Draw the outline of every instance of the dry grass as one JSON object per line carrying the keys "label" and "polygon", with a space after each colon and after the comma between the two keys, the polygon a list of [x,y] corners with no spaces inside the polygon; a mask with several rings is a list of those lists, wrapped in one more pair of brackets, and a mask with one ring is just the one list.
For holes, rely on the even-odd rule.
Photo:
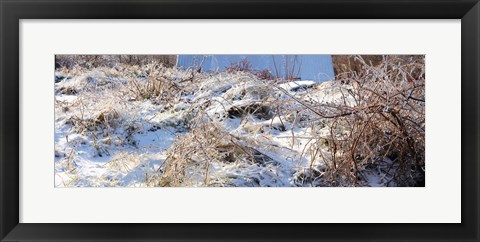
{"label": "dry grass", "polygon": [[[194,71],[177,72],[158,63],[135,65],[119,64],[112,68],[100,67],[86,73],[85,67],[78,65],[63,71],[71,80],[58,82],[58,91],[62,96],[77,97],[74,101],[56,101],[56,110],[72,128],[72,132],[85,137],[98,151],[98,155],[107,154],[111,145],[129,144],[133,151],[129,153],[117,152],[111,158],[108,167],[121,173],[130,173],[149,159],[140,156],[134,140],[128,138],[140,130],[139,125],[147,125],[153,119],[162,127],[185,127],[166,153],[165,159],[156,173],[143,174],[146,186],[234,186],[238,184],[261,185],[258,174],[243,173],[235,177],[225,172],[226,166],[264,174],[277,167],[276,161],[261,151],[274,153],[288,151],[300,153],[299,157],[280,161],[291,164],[309,161],[300,173],[292,170],[292,185],[307,186],[364,186],[368,184],[368,173],[377,171],[385,176],[384,185],[409,186],[423,186],[425,178],[425,71],[424,57],[407,62],[384,56],[380,65],[371,65],[358,56],[355,62],[363,64],[359,70],[338,75],[335,83],[319,84],[300,90],[285,90],[274,84],[286,81],[259,77],[257,72],[249,73],[248,62],[233,66],[231,72],[211,74]],[[75,142],[71,142],[69,150],[63,152],[62,163],[69,172],[75,169]],[[226,128],[225,123],[227,119],[238,120],[242,136]],[[154,117],[144,121],[141,117],[141,109],[146,106],[158,111]],[[279,132],[288,139],[279,149],[273,141]],[[246,183],[235,183],[238,177],[253,180]],[[295,70],[300,67],[292,60],[289,70]],[[296,73],[292,71],[287,79],[295,79]],[[274,179],[278,171],[271,171],[270,176]],[[118,180],[112,179],[109,184],[118,184]],[[300,128],[304,134],[296,133]],[[88,99],[89,104],[82,103]]]}
{"label": "dry grass", "polygon": [[158,63],[152,63],[145,66],[142,73],[138,74],[144,79],[142,80],[137,77],[128,78],[128,89],[135,99],[136,100],[150,100],[154,103],[176,103],[187,85],[192,84],[171,79],[167,73],[169,69]]}
{"label": "dry grass", "polygon": [[239,178],[245,180],[249,180],[255,186],[260,186],[260,180],[255,177],[259,174],[246,174],[234,176],[218,171],[230,166],[235,168],[253,166],[265,167],[270,163],[274,163],[273,159],[253,147],[249,141],[237,136],[232,135],[221,126],[214,123],[204,123],[197,126],[189,133],[183,136],[179,137],[168,151],[168,155],[163,166],[157,185],[173,187],[182,186],[235,186],[233,180]]}

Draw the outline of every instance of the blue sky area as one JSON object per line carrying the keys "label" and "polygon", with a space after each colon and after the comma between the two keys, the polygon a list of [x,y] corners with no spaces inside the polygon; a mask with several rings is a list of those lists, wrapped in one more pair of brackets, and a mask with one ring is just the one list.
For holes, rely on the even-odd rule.
{"label": "blue sky area", "polygon": [[230,66],[243,60],[247,59],[250,64],[253,71],[259,71],[267,69],[276,77],[285,77],[287,73],[291,73],[293,71],[298,79],[305,80],[311,80],[321,82],[334,79],[334,75],[332,59],[331,55],[180,55],[178,57],[177,66],[187,69],[193,66],[199,66],[205,56],[205,59],[202,65],[202,70],[207,72],[210,71],[223,71]]}

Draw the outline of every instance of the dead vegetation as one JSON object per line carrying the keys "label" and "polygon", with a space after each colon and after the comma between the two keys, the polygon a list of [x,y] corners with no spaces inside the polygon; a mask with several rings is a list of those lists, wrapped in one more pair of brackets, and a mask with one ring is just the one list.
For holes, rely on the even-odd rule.
{"label": "dead vegetation", "polygon": [[[161,169],[158,181],[157,186],[166,186],[170,187],[185,186],[237,186],[234,180],[241,180],[242,184],[249,186],[262,186],[262,181],[265,176],[273,176],[267,172],[273,170],[267,166],[277,166],[276,161],[250,144],[248,140],[231,134],[221,126],[213,122],[207,122],[194,127],[189,133],[178,138],[172,146],[167,152],[168,155]],[[251,173],[249,174],[233,173],[228,170],[245,169],[249,167],[258,167],[267,171],[262,174]]]}
{"label": "dead vegetation", "polygon": [[197,186],[202,184],[208,186],[211,179],[210,168],[211,164],[215,162],[232,162],[238,159],[241,154],[241,148],[234,145],[228,134],[219,126],[212,123],[205,123],[193,128],[189,134],[179,137],[173,145],[168,151],[162,176],[158,183],[159,186],[181,186],[190,185]]}
{"label": "dead vegetation", "polygon": [[[401,65],[395,58],[384,56],[381,65],[373,66],[366,63],[359,55],[355,59],[363,64],[363,69],[358,72],[346,73],[337,77],[337,81],[350,84],[340,86],[339,90],[342,96],[337,103],[308,103],[299,101],[313,116],[315,120],[320,120],[327,126],[323,129],[324,133],[313,138],[310,148],[312,164],[309,174],[311,180],[322,175],[321,183],[336,186],[356,186],[366,184],[368,172],[380,172],[385,174],[385,185],[410,186],[424,186],[425,172],[425,85],[424,58]],[[320,160],[324,165],[324,169],[314,172],[314,160]],[[317,133],[318,127],[313,125],[311,129],[313,136]]]}
{"label": "dead vegetation", "polygon": [[[269,181],[261,181],[270,179],[276,175],[270,173],[275,169],[270,167],[278,165],[276,161],[257,148],[259,146],[253,138],[233,134],[221,123],[227,118],[245,120],[252,118],[263,120],[268,120],[273,116],[270,107],[271,102],[269,98],[275,94],[270,87],[268,92],[260,84],[255,90],[247,85],[235,91],[230,87],[222,93],[224,103],[207,99],[199,100],[187,111],[192,113],[187,123],[189,133],[178,136],[167,152],[167,157],[159,171],[159,176],[157,186],[236,186],[240,183],[249,186],[270,186]],[[230,95],[233,91],[241,93],[242,97],[249,96],[253,100],[242,105],[233,105],[238,96]],[[243,170],[252,169],[265,169],[263,174],[250,173],[245,174]],[[260,125],[252,134],[258,132],[264,126]],[[216,104],[215,113],[209,112]],[[249,130],[246,124],[244,130]]]}
{"label": "dead vegetation", "polygon": [[[81,66],[62,71],[67,75],[58,82],[57,95],[80,97],[73,103],[56,101],[56,107],[67,116],[65,123],[72,126],[72,132],[82,135],[91,140],[99,155],[110,155],[108,150],[111,145],[130,145],[134,151],[113,157],[108,165],[124,173],[142,166],[145,159],[138,158],[135,136],[140,132],[151,132],[170,127],[179,131],[174,143],[168,148],[154,173],[141,174],[147,186],[298,186],[368,186],[372,175],[379,177],[378,186],[424,186],[425,178],[425,68],[424,57],[406,61],[390,56],[383,56],[380,63],[372,65],[360,56],[355,56],[355,63],[361,63],[361,68],[337,75],[336,81],[305,86],[299,85],[286,89],[280,85],[287,80],[273,80],[270,73],[251,72],[249,63],[240,62],[225,73],[203,73],[199,70],[178,71],[156,62],[139,65],[117,65],[111,68],[98,67],[85,76]],[[76,142],[71,142],[71,148],[62,152],[67,169],[72,171],[75,167],[75,152]],[[157,113],[144,121],[140,110],[145,102]],[[239,124],[235,133],[225,123],[238,119]],[[298,154],[277,157],[270,152]],[[82,102],[86,97],[92,102],[88,108]],[[289,78],[295,80],[296,72],[291,71]],[[290,70],[297,70],[299,66],[291,64]],[[120,184],[115,177],[110,184]],[[288,143],[280,143],[280,139],[288,139]],[[102,100],[97,105],[94,100]],[[128,112],[136,112],[128,117]]]}
{"label": "dead vegetation", "polygon": [[113,67],[119,64],[131,65],[135,65],[139,66],[148,64],[153,62],[160,63],[170,67],[174,66],[176,62],[176,55],[55,55],[55,67],[60,68],[65,67],[70,69],[76,66],[89,69],[99,67]]}
{"label": "dead vegetation", "polygon": [[[341,96],[334,102],[317,102],[296,97],[285,90],[281,90],[291,98],[282,101],[272,92],[266,92],[260,95],[261,89],[246,89],[242,96],[253,95],[257,101],[243,106],[234,106],[226,110],[229,118],[241,118],[252,116],[259,120],[269,120],[277,116],[281,123],[282,131],[286,131],[282,119],[290,123],[292,146],[305,137],[295,137],[294,128],[301,125],[310,127],[310,135],[302,153],[302,157],[308,157],[310,165],[308,170],[298,175],[295,179],[298,185],[325,186],[363,186],[368,184],[370,173],[384,174],[380,183],[387,186],[424,186],[425,174],[424,150],[425,144],[425,91],[424,58],[407,63],[385,56],[380,65],[374,66],[365,62],[360,55],[355,60],[364,64],[361,70],[338,75],[334,90]],[[220,125],[207,122],[192,128],[190,133],[176,141],[169,152],[164,175],[158,185],[177,186],[189,184],[195,176],[200,183],[207,186],[214,175],[209,172],[211,164],[231,161],[248,163],[254,160],[253,148],[243,145],[239,139],[226,131]],[[254,134],[264,131],[264,126],[259,126]]]}
{"label": "dead vegetation", "polygon": [[176,97],[178,97],[181,92],[181,88],[179,87],[179,83],[166,77],[165,72],[166,68],[162,64],[156,63],[152,63],[145,66],[145,70],[143,76],[142,74],[141,79],[134,77],[129,79],[128,84],[128,88],[131,94],[134,96],[135,100],[144,100],[149,99],[153,101],[158,103],[165,102],[174,102]]}

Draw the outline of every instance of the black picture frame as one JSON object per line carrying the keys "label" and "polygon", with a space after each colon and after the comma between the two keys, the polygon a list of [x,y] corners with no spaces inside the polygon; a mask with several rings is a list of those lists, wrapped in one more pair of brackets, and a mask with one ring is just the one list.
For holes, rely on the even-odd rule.
{"label": "black picture frame", "polygon": [[[0,237],[2,241],[22,241],[26,240],[47,241],[97,241],[101,240],[122,241],[130,240],[141,241],[151,240],[168,241],[313,241],[479,241],[479,158],[478,154],[479,124],[479,69],[480,5],[477,0],[339,0],[195,0],[120,0],[116,1],[102,0],[36,0],[0,0],[1,29],[0,64],[1,68],[0,95],[0,165],[1,177],[0,192],[1,204]],[[461,210],[462,222],[458,224],[31,224],[19,223],[19,37],[19,19],[158,19],[162,18],[177,19],[191,18],[228,19],[242,18],[251,19],[386,19],[461,19],[461,99],[462,103],[461,112],[461,157],[462,161],[461,176]]]}

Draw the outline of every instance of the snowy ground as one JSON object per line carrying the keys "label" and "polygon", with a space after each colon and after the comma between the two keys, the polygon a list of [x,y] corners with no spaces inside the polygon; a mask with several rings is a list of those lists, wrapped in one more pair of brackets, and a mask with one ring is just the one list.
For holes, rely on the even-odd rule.
{"label": "snowy ground", "polygon": [[[247,73],[232,73],[198,74],[192,83],[188,80],[190,72],[164,68],[161,73],[163,77],[186,86],[173,100],[165,102],[157,98],[140,99],[132,94],[132,79],[141,84],[147,82],[148,76],[142,68],[122,69],[97,68],[90,70],[56,72],[55,97],[55,187],[146,187],[162,185],[160,181],[167,171],[166,162],[175,157],[175,148],[182,139],[187,140],[192,134],[192,123],[202,120],[211,123],[213,132],[239,143],[240,148],[252,151],[253,159],[219,158],[210,160],[206,170],[193,166],[186,173],[189,179],[183,179],[181,186],[316,186],[323,184],[308,175],[313,173],[322,174],[324,166],[321,159],[311,160],[312,133],[328,135],[329,128],[311,120],[307,114],[297,115],[298,104],[295,99],[323,103],[353,100],[340,91],[339,83],[331,82],[317,83],[310,81],[289,82],[276,85],[262,81]],[[358,185],[369,186],[386,186],[390,177],[373,169],[366,169],[363,174],[366,179]],[[191,160],[198,163],[202,154],[191,154]],[[221,154],[232,154],[227,151]]]}

